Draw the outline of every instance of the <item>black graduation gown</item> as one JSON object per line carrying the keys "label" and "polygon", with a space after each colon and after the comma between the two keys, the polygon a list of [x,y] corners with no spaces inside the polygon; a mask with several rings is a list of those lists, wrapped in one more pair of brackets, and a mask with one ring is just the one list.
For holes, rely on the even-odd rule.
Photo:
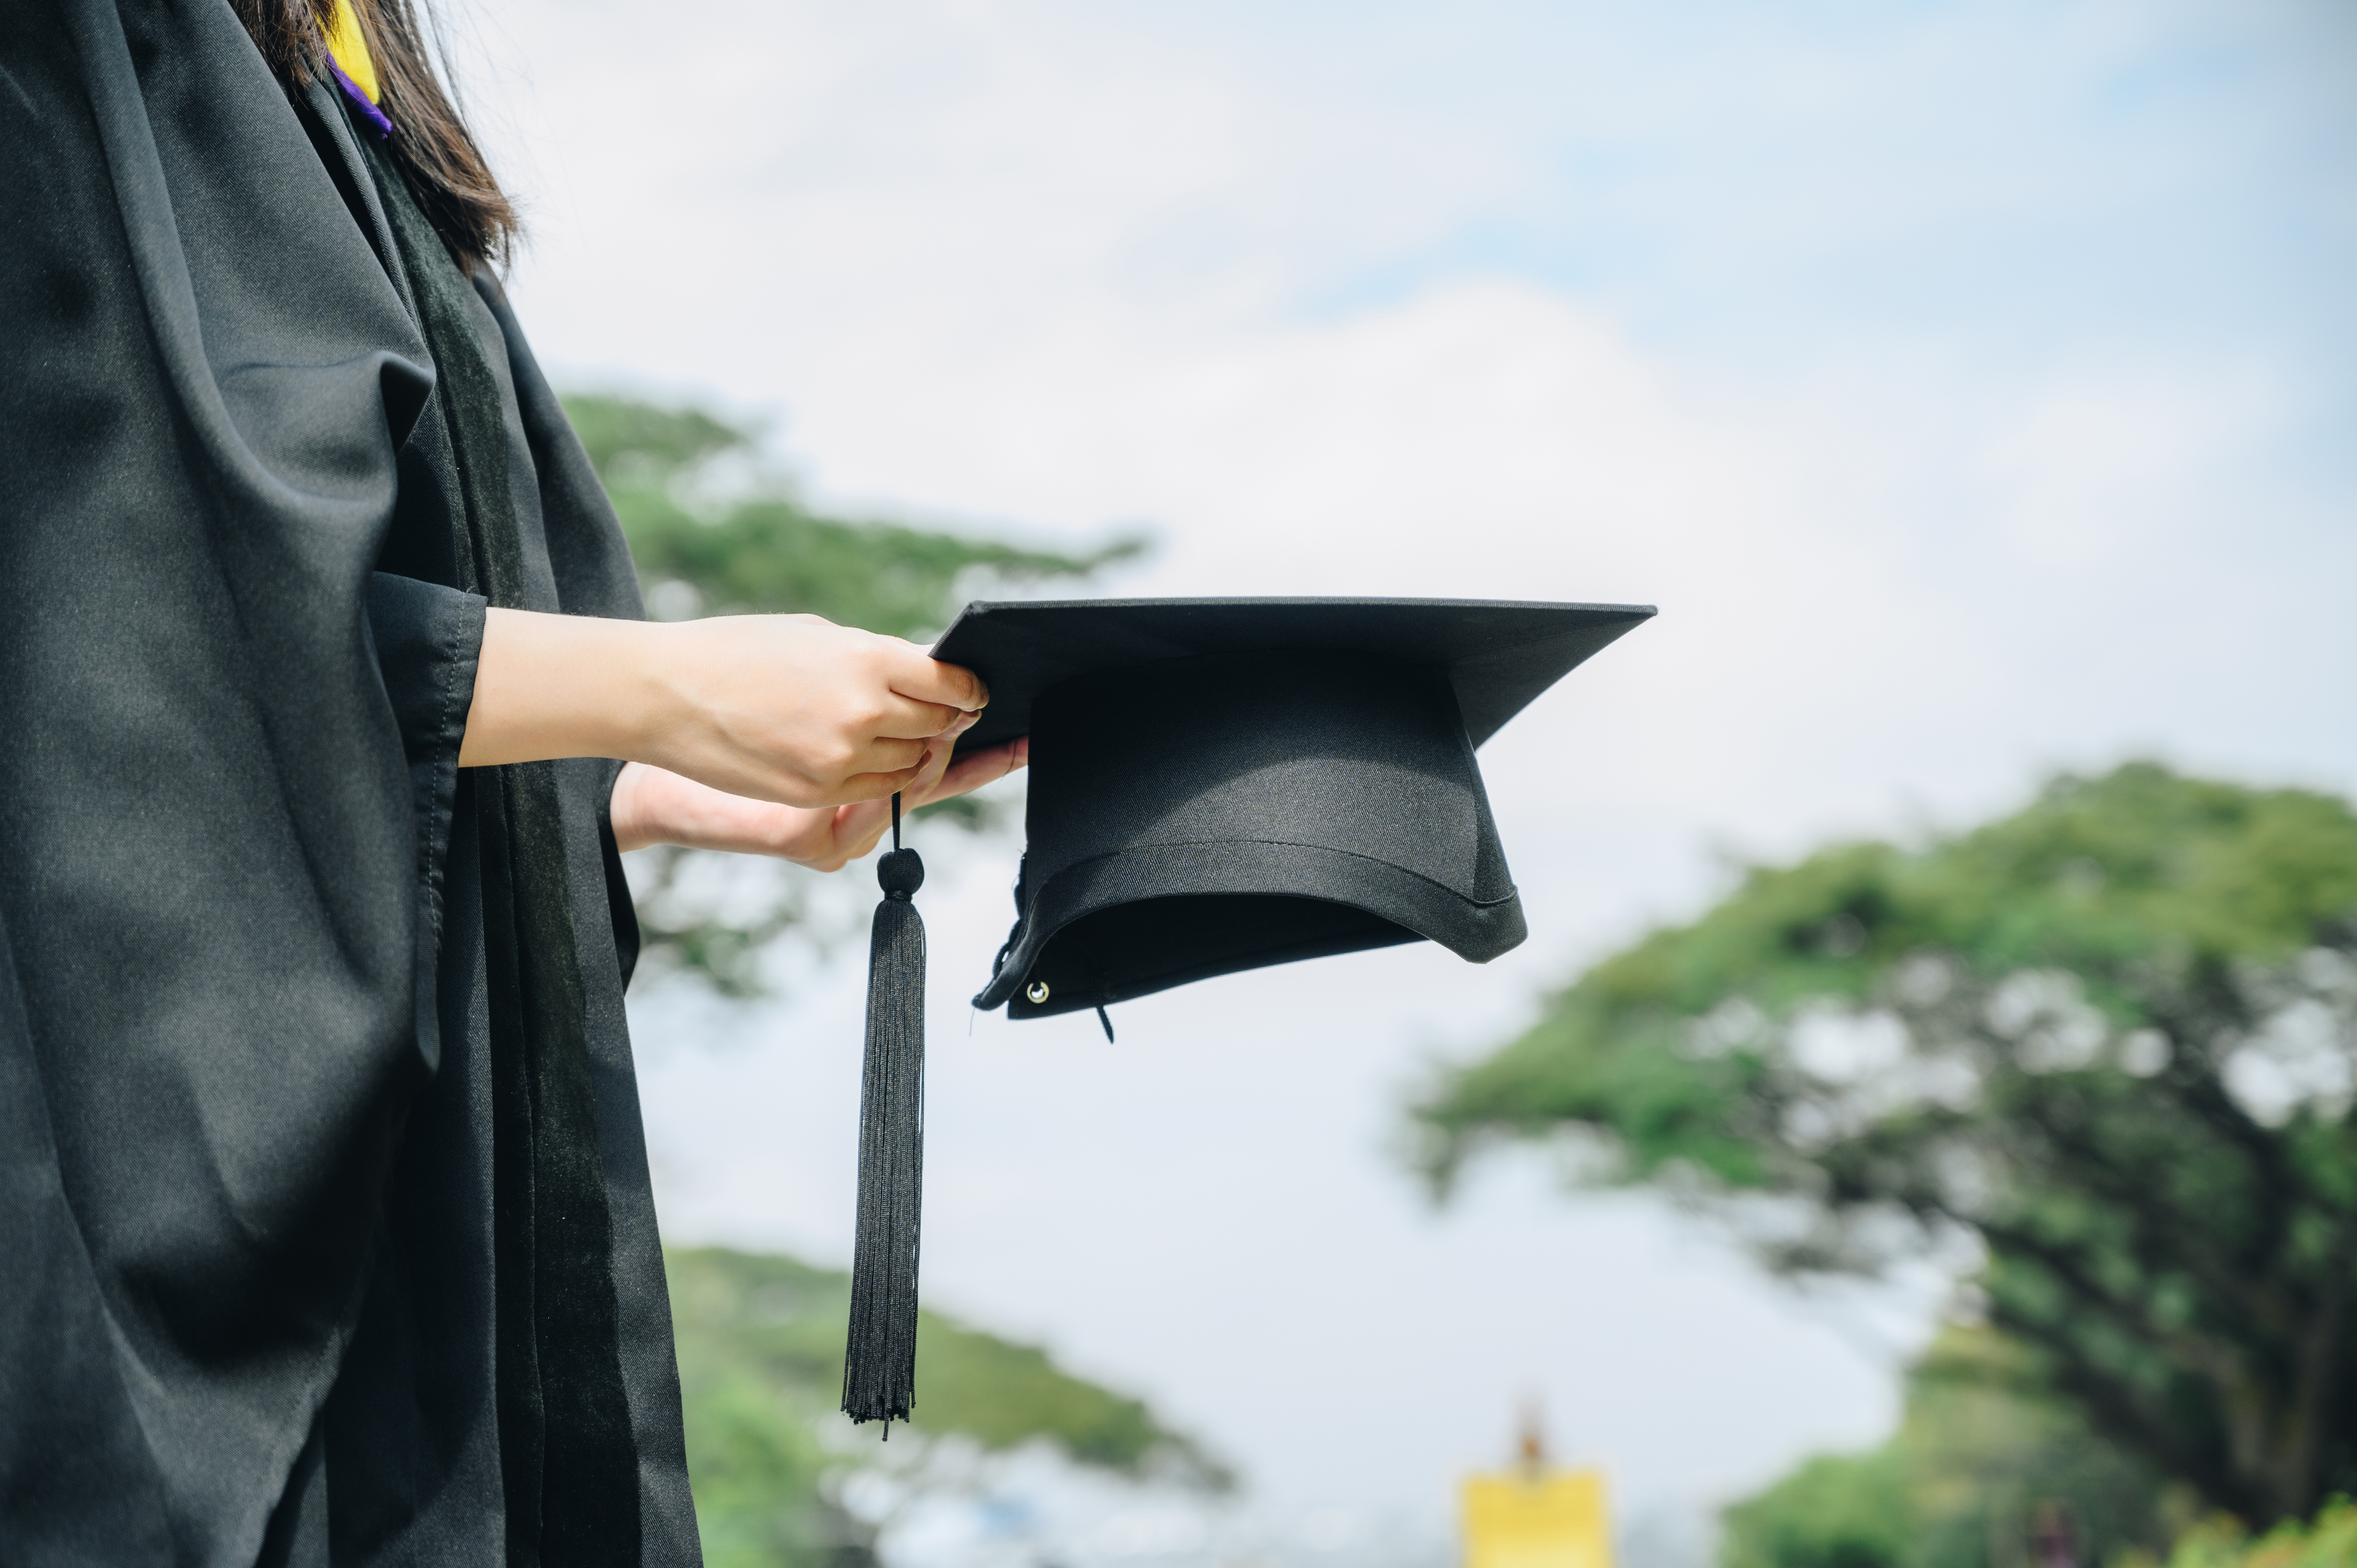
{"label": "black graduation gown", "polygon": [[495,285],[422,255],[331,95],[292,107],[222,0],[15,0],[0,8],[0,1563],[678,1563],[696,1561],[668,1311],[621,997],[637,939],[604,811],[615,766],[594,760],[462,773],[455,766],[486,603],[635,617],[637,590],[616,521]]}

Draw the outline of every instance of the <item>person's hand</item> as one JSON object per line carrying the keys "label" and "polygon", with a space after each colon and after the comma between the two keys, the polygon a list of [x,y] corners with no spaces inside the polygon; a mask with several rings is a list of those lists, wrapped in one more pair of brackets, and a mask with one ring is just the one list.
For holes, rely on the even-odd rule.
{"label": "person's hand", "polygon": [[654,669],[667,697],[643,746],[630,755],[733,795],[805,808],[876,800],[917,784],[937,743],[964,728],[988,695],[971,671],[933,660],[924,650],[899,639],[838,627],[814,616],[746,616],[687,622],[663,628],[674,645]]}
{"label": "person's hand", "polygon": [[[889,801],[881,799],[834,807],[800,808],[729,795],[662,768],[632,761],[622,769],[612,792],[610,816],[619,846],[626,851],[661,843],[772,855],[829,873],[871,852],[889,825]],[[1027,766],[1028,738],[1019,738],[951,759],[955,739],[974,722],[968,717],[930,744],[918,779],[901,792],[906,809],[963,794]]]}
{"label": "person's hand", "polygon": [[806,809],[881,800],[918,783],[937,742],[988,701],[979,679],[901,639],[841,628],[813,616],[746,616],[665,625],[495,609],[489,611],[461,753],[461,767],[578,756],[611,757],[659,768],[731,796]]}

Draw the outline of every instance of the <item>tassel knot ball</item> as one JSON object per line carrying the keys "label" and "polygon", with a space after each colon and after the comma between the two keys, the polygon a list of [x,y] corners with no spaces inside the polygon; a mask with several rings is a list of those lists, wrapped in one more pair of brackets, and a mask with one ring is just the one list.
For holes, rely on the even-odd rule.
{"label": "tassel knot ball", "polygon": [[920,887],[924,878],[924,867],[917,852],[911,849],[897,848],[886,853],[877,864],[877,881],[887,897],[899,899],[909,899]]}

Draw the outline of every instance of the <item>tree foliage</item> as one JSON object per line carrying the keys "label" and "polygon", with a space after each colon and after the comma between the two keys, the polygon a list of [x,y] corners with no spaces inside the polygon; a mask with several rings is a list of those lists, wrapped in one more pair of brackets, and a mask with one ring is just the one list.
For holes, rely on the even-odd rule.
{"label": "tree foliage", "polygon": [[1692,925],[1658,931],[1586,972],[1519,1041],[1444,1079],[1416,1112],[1429,1174],[1440,1187],[1485,1141],[1568,1133],[1587,1139],[1603,1179],[1660,1183],[1719,1201],[1776,1268],[1794,1273],[1867,1272],[1962,1239],[1978,1246],[1986,1319],[2030,1350],[2039,1379],[2110,1440],[2233,1514],[2259,1524],[2307,1513],[2331,1489],[2357,1487],[2357,818],[2345,801],[2305,790],[2254,790],[2136,763],[2097,779],[2061,778],[2015,816],[1913,848],[1856,843],[1748,875],[1734,893]]}
{"label": "tree foliage", "polygon": [[617,509],[654,611],[665,618],[685,618],[685,614],[813,613],[841,624],[926,641],[947,627],[970,585],[980,580],[1007,585],[1083,576],[1141,553],[1143,540],[1125,536],[1089,554],[1075,556],[881,521],[832,518],[814,511],[788,486],[763,471],[755,435],[695,408],[664,408],[615,397],[583,394],[564,399],[570,418]]}
{"label": "tree foliage", "polygon": [[2023,1386],[2023,1353],[1986,1330],[1950,1329],[1910,1378],[1901,1428],[1889,1443],[1867,1454],[1820,1455],[1724,1514],[1721,1568],[2027,1568],[2040,1560],[2040,1532],[2064,1537],[2072,1562],[2113,1565],[2151,1562],[2167,1546],[2174,1526],[2166,1489],[2145,1464],[2093,1434],[2071,1406]]}
{"label": "tree foliage", "polygon": [[2287,1520],[2255,1541],[2231,1520],[2212,1521],[2189,1533],[2168,1560],[2168,1568],[2349,1568],[2357,1563],[2357,1504],[2344,1498],[2334,1500],[2309,1521]]}
{"label": "tree foliage", "polygon": [[[623,523],[651,615],[665,619],[741,613],[811,613],[835,622],[923,641],[943,629],[968,596],[1060,579],[1080,579],[1143,552],[1143,539],[1125,535],[1088,554],[1071,555],[881,521],[834,518],[814,510],[765,465],[755,434],[694,407],[662,407],[611,395],[566,396],[564,406]],[[749,994],[760,989],[757,955],[764,945],[804,918],[795,882],[774,866],[726,868],[707,854],[667,849],[648,852],[634,876],[645,961],[701,976],[726,994]],[[973,828],[987,820],[986,807],[968,797],[926,809],[927,817]]]}
{"label": "tree foliage", "polygon": [[[883,1456],[871,1430],[843,1442],[838,1416],[849,1276],[782,1258],[709,1248],[671,1251],[667,1262],[682,1383],[691,1481],[708,1560],[735,1568],[787,1568],[866,1559],[874,1532],[836,1505],[831,1482],[848,1469]],[[1012,1343],[928,1309],[920,1316],[916,1352],[921,1402],[911,1425],[920,1436],[955,1435],[991,1453],[1044,1441],[1078,1464],[1120,1476],[1218,1490],[1231,1484],[1226,1471],[1188,1438],[1165,1427],[1144,1403],[1071,1375],[1036,1348]]]}

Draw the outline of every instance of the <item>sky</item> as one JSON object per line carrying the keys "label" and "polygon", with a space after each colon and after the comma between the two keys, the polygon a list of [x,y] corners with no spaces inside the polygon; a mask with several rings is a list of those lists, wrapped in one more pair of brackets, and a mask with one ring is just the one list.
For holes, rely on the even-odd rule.
{"label": "sky", "polygon": [[[926,843],[934,973],[925,1271],[929,1298],[1134,1391],[1238,1463],[1263,1508],[1355,1530],[1437,1527],[1458,1474],[1504,1456],[1519,1401],[1541,1397],[1561,1452],[1609,1466],[1626,1517],[1705,1509],[1767,1481],[1807,1451],[1877,1440],[1935,1292],[1808,1301],[1764,1283],[1704,1226],[1645,1197],[1568,1193],[1542,1156],[1501,1158],[1441,1209],[1404,1172],[1401,1109],[1438,1068],[1507,1040],[1587,961],[1708,904],[1742,865],[1857,833],[1915,836],[2008,810],[2052,772],[2147,756],[2231,778],[2357,792],[2357,11],[2316,0],[1792,4],[1154,0],[716,0],[684,12],[633,0],[522,0],[461,16],[471,104],[533,228],[511,294],[559,383],[695,400],[764,424],[777,456],[826,504],[1056,545],[1148,530],[1156,553],[1101,588],[1125,594],[1387,594],[1650,603],[1663,613],[1535,705],[1483,749],[1484,770],[1533,937],[1485,969],[1418,948],[1205,983],[1119,1009],[1116,1047],[1085,1016],[1017,1026],[964,1010],[1006,927],[1011,843]],[[777,1000],[736,1010],[660,987],[633,1002],[666,1234],[848,1257],[861,954],[785,955]],[[825,894],[850,918],[873,894],[858,872]]]}

